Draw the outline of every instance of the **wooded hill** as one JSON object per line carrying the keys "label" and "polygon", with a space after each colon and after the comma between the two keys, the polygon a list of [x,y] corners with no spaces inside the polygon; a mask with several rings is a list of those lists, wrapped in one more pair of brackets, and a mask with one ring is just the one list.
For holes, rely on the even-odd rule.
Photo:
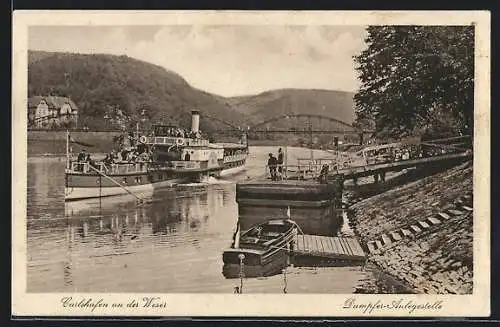
{"label": "wooded hill", "polygon": [[[339,91],[292,89],[274,90],[255,95],[228,98],[208,93],[194,88],[178,74],[156,65],[124,56],[97,54],[83,54],[30,51],[28,55],[28,96],[43,95],[53,95],[69,97],[79,106],[79,124],[95,130],[103,130],[111,128],[103,117],[118,108],[135,122],[144,108],[149,120],[157,123],[162,122],[186,127],[190,127],[190,113],[194,108],[202,113],[200,128],[206,132],[230,128],[216,120],[222,120],[237,126],[250,126],[258,122],[284,114],[313,113],[339,119],[350,123],[354,120],[353,94]],[[213,119],[203,119],[203,115],[217,118]]]}
{"label": "wooded hill", "polygon": [[[111,55],[29,52],[28,87],[28,96],[47,95],[69,96],[78,106],[82,125],[86,124],[90,129],[107,129],[103,117],[114,108],[118,108],[135,122],[144,108],[150,121],[166,123],[189,127],[191,110],[195,109],[204,114],[237,124],[247,120],[243,114],[235,110],[222,98],[191,87],[181,76],[162,67],[128,57]],[[207,119],[202,119],[199,126],[206,131],[221,128],[221,124]]]}
{"label": "wooded hill", "polygon": [[229,103],[237,110],[247,115],[251,115],[254,120],[259,121],[264,121],[279,116],[287,114],[312,114],[325,116],[341,120],[348,123],[352,123],[354,119],[354,107],[353,98],[354,94],[350,92],[331,90],[305,89],[281,89],[269,91],[254,95],[235,97],[229,98]]}

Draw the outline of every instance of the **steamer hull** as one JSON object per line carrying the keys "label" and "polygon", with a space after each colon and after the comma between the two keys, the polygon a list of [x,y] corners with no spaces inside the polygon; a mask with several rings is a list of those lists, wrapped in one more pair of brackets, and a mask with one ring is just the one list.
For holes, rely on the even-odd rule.
{"label": "steamer hull", "polygon": [[186,182],[189,178],[174,178],[154,183],[147,183],[129,186],[127,187],[111,186],[105,187],[89,186],[94,180],[99,180],[99,176],[89,176],[88,180],[80,179],[84,184],[81,186],[69,186],[65,187],[65,201],[74,201],[95,198],[103,198],[113,196],[129,195],[131,196],[129,192],[141,197],[151,197],[156,189],[171,187],[175,186],[177,184]]}
{"label": "steamer hull", "polygon": [[66,171],[65,182],[65,201],[72,201],[104,197],[128,195],[132,197],[131,193],[141,197],[147,197],[151,196],[155,190],[165,188],[172,187],[178,184],[192,182],[199,182],[203,181],[205,177],[214,176],[227,176],[239,173],[245,169],[246,158],[240,158],[236,161],[223,163],[222,161],[210,167],[201,165],[195,162],[181,162],[173,168],[159,168],[149,169],[147,164],[138,165],[134,164],[124,164],[119,166],[123,172],[121,173],[107,173],[105,169],[98,168],[99,172],[95,171],[88,167],[82,166],[81,170],[86,172],[79,172],[77,168],[69,169]]}

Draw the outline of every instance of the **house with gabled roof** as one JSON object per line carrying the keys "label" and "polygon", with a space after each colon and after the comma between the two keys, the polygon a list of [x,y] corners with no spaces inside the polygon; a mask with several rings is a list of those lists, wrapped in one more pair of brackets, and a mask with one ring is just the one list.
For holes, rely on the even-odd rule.
{"label": "house with gabled roof", "polygon": [[78,108],[74,102],[70,98],[57,96],[33,96],[28,99],[28,121],[31,126],[40,128],[58,126],[62,125],[62,124],[71,122],[76,124],[78,117]]}

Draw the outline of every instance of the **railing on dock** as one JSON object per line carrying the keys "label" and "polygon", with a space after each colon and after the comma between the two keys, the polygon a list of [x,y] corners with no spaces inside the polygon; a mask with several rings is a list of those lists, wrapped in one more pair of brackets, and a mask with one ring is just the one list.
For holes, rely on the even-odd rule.
{"label": "railing on dock", "polygon": [[[308,165],[302,164],[304,165],[277,165],[276,168],[277,180],[300,179],[307,180],[310,179],[315,179],[319,177],[321,171],[322,165],[314,164]],[[266,164],[264,174],[266,178],[271,178],[271,168]]]}
{"label": "railing on dock", "polygon": [[[382,156],[372,157],[368,159],[354,155],[352,159],[342,161],[334,158],[308,159],[301,158],[297,159],[298,165],[276,165],[277,180],[296,179],[315,179],[320,177],[324,167],[329,166],[325,173],[329,175],[336,174],[354,176],[371,174],[375,171],[401,170],[409,167],[422,165],[427,163],[465,158],[472,156],[472,150],[468,149],[448,148],[440,148],[439,153],[431,152],[406,153],[400,157]],[[271,171],[269,166],[265,166],[265,178],[271,177]]]}
{"label": "railing on dock", "polygon": [[320,170],[325,164],[329,166],[330,171],[333,170],[351,167],[354,166],[362,166],[367,164],[366,160],[361,157],[357,156],[348,158],[344,155],[337,158],[321,158],[317,159],[303,158],[298,158],[297,161],[299,166],[310,166],[315,167]]}

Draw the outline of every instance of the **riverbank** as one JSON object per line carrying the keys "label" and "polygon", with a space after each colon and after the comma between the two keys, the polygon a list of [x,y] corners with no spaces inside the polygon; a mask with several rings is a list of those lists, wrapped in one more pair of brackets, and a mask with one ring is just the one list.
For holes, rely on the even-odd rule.
{"label": "riverbank", "polygon": [[[66,131],[46,131],[38,130],[36,131],[28,131],[27,135],[28,139],[28,157],[35,156],[39,156],[49,154],[65,154],[66,150]],[[111,151],[115,145],[113,138],[121,134],[117,131],[112,132],[70,131],[71,136],[74,140],[94,145],[95,151],[105,153]],[[286,143],[290,148],[294,147],[299,148],[300,144],[295,138],[283,140],[256,140],[248,139],[249,146],[261,146],[278,147]],[[239,142],[239,137],[224,136],[216,137],[215,142]],[[83,148],[76,144],[72,144],[73,151],[79,151]],[[314,151],[322,151],[319,148]],[[332,156],[333,154],[328,154]]]}
{"label": "riverbank", "polygon": [[[46,157],[58,155],[64,155],[66,152],[66,132],[62,131],[28,131],[27,139],[28,143],[28,157],[33,157],[42,156]],[[92,152],[106,153],[112,150],[116,145],[112,140],[121,133],[117,132],[90,132],[72,131],[70,134],[73,140],[86,143],[92,145],[92,147],[86,147],[86,149],[91,149]],[[72,144],[73,153],[78,153],[83,147],[77,144]]]}
{"label": "riverbank", "polygon": [[[472,252],[473,235],[472,228],[473,217],[471,212],[462,208],[463,202],[467,202],[464,208],[472,209],[472,163],[468,162],[440,173],[397,187],[381,194],[370,197],[355,204],[350,209],[349,219],[352,228],[364,245],[377,240],[382,247],[376,251],[367,250],[369,264],[376,266],[403,286],[416,293],[447,294],[472,294],[473,267]],[[358,287],[360,293],[376,293],[373,281],[367,281]],[[403,236],[394,232],[404,231]],[[418,228],[412,231],[413,226]],[[440,219],[434,217],[446,217]]]}
{"label": "riverbank", "polygon": [[[66,155],[64,154],[57,154],[45,153],[43,154],[35,155],[27,158],[27,163],[49,162],[65,162],[66,160]],[[92,153],[92,158],[95,160],[101,160],[105,158],[106,154],[104,153]]]}
{"label": "riverbank", "polygon": [[[67,135],[65,131],[28,131],[27,135],[28,145],[28,157],[32,157],[58,155],[65,155],[66,151],[66,137]],[[117,146],[113,140],[122,133],[120,132],[94,132],[90,131],[86,132],[82,131],[70,131],[71,138],[75,141],[83,142],[93,146],[89,147],[83,147],[75,143],[71,144],[73,153],[77,153],[84,148],[91,152],[102,153],[108,153]],[[234,137],[224,137],[215,141],[219,142],[239,142],[239,139]]]}

